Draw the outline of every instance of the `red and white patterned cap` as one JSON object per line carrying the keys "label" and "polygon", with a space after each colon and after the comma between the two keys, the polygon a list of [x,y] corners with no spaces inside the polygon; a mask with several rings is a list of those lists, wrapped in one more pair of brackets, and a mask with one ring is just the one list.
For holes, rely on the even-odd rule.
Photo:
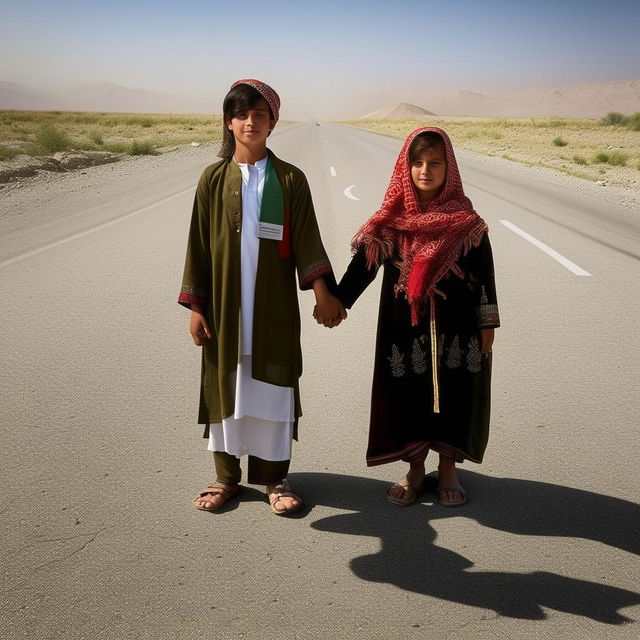
{"label": "red and white patterned cap", "polygon": [[244,84],[250,86],[259,92],[267,102],[272,112],[275,121],[279,120],[280,99],[277,93],[267,84],[256,79],[242,79],[233,83],[230,88],[233,88],[239,85]]}

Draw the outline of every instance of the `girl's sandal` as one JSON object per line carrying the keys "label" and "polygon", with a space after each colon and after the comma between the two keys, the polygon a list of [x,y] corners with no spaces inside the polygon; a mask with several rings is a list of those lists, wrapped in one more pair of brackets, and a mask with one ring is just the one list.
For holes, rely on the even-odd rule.
{"label": "girl's sandal", "polygon": [[[286,516],[294,513],[300,510],[303,505],[302,499],[291,491],[289,484],[285,480],[277,485],[267,489],[267,498],[273,513],[280,516]],[[283,498],[291,498],[297,501],[297,505],[289,509],[277,509],[275,505]]]}
{"label": "girl's sandal", "polygon": [[[219,482],[216,482],[198,494],[194,501],[194,505],[197,509],[207,511],[215,511],[219,509],[230,499],[238,495],[242,488],[237,484],[227,484]],[[217,506],[209,507],[203,506],[208,502],[213,504],[213,500],[206,500],[207,495],[214,497],[221,496],[223,500]],[[197,504],[199,500],[201,504]]]}
{"label": "girl's sandal", "polygon": [[[462,506],[468,501],[467,492],[460,486],[454,486],[442,485],[437,487],[435,491],[436,495],[436,500],[441,506],[450,507]],[[460,498],[456,500],[449,500],[441,498],[441,492],[446,494],[447,492],[452,493],[459,493]]]}
{"label": "girl's sandal", "polygon": [[[390,502],[404,506],[408,506],[414,503],[422,489],[422,482],[416,487],[409,482],[406,475],[401,481],[392,485],[387,492],[387,498]],[[399,498],[389,494],[390,490],[397,487],[402,488],[404,492],[403,497]]]}

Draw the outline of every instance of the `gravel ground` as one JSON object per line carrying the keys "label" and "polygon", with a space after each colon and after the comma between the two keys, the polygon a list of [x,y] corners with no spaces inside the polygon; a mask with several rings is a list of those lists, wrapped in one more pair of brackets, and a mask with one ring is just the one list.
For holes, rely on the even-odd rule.
{"label": "gravel ground", "polygon": [[[41,220],[50,200],[72,192],[98,190],[109,182],[118,181],[135,172],[143,183],[145,176],[160,170],[168,170],[171,166],[180,165],[182,161],[197,162],[199,158],[203,167],[216,161],[219,143],[210,143],[198,147],[186,146],[159,156],[130,156],[117,163],[83,168],[63,173],[43,171],[34,176],[0,186],[0,223],[4,229],[24,227],[35,221]],[[550,169],[524,166],[502,158],[490,157],[460,149],[457,154],[477,162],[500,167],[503,171],[529,179],[533,182],[550,183],[580,191],[605,205],[613,204],[640,214],[640,191],[609,185],[602,185],[561,173]]]}

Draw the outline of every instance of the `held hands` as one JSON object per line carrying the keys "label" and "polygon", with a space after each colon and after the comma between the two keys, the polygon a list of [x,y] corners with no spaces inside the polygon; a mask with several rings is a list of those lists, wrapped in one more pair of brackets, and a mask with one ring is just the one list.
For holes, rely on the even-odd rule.
{"label": "held hands", "polygon": [[331,296],[332,300],[330,304],[319,305],[319,303],[314,306],[313,315],[319,325],[321,324],[328,328],[332,328],[338,326],[343,320],[347,318],[347,312],[341,302],[336,298]]}
{"label": "held hands", "polygon": [[192,310],[189,329],[194,342],[198,346],[203,346],[211,341],[212,337],[207,321],[203,312],[199,305],[192,304]]}
{"label": "held hands", "polygon": [[321,277],[313,281],[312,285],[316,300],[316,304],[313,312],[313,316],[319,324],[323,324],[326,328],[332,328],[338,326],[343,320],[347,318],[347,313],[341,301],[330,293],[326,285],[325,279]]}

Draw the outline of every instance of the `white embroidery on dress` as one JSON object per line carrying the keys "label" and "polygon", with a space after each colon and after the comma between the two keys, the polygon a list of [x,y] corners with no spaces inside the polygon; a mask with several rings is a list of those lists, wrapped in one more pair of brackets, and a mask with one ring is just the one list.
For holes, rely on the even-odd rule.
{"label": "white embroidery on dress", "polygon": [[421,374],[427,371],[426,362],[426,358],[424,350],[421,347],[419,342],[416,337],[414,340],[411,358],[412,360],[413,371],[417,374]]}
{"label": "white embroidery on dress", "polygon": [[391,372],[394,377],[401,377],[405,374],[404,355],[398,349],[397,345],[393,344],[392,347],[392,355],[386,358],[390,361]]}
{"label": "white embroidery on dress", "polygon": [[446,366],[451,369],[457,368],[461,365],[461,360],[462,352],[459,346],[459,337],[455,335],[451,345],[448,350],[449,352],[447,357],[445,361]]}
{"label": "white embroidery on dress", "polygon": [[482,358],[479,344],[478,340],[476,336],[472,336],[468,346],[469,346],[469,350],[467,354],[467,369],[472,373],[479,373],[481,370],[481,362]]}

